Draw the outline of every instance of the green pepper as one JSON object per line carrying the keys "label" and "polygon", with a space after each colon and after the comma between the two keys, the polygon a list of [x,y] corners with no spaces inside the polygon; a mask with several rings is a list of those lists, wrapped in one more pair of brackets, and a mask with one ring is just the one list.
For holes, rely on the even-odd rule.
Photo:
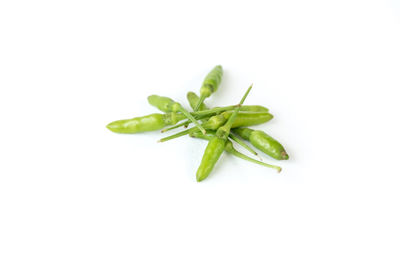
{"label": "green pepper", "polygon": [[218,160],[225,149],[226,141],[226,139],[215,137],[213,137],[209,142],[207,146],[203,155],[201,163],[197,171],[196,176],[198,182],[199,182],[207,178],[213,169]]}
{"label": "green pepper", "polygon": [[132,118],[132,119],[119,120],[109,123],[106,127],[110,130],[117,133],[137,133],[149,131],[159,130],[169,125],[174,125],[179,121],[185,118],[185,116],[181,114],[173,113],[169,113],[163,114],[156,113],[145,116]]}
{"label": "green pepper", "polygon": [[[233,123],[232,128],[242,127],[246,127],[248,126],[261,124],[267,122],[273,118],[273,115],[269,113],[251,112],[239,112],[236,117]],[[227,111],[215,116],[210,117],[203,125],[204,128],[209,129],[213,129],[215,130],[222,126],[232,115],[235,112],[231,111]]]}
{"label": "green pepper", "polygon": [[[233,123],[232,128],[245,127],[259,124],[267,122],[273,118],[273,115],[269,113],[249,112],[239,112],[235,118]],[[216,130],[220,127],[224,125],[230,118],[234,112],[229,111],[221,114],[210,117],[209,119],[202,124],[202,128],[209,130]],[[166,137],[159,140],[159,142],[163,142],[174,139],[198,130],[198,128],[191,128]]]}
{"label": "green pepper", "polygon": [[253,130],[249,128],[239,128],[234,130],[234,132],[244,139],[249,141],[252,145],[273,158],[279,160],[288,160],[289,156],[282,145],[276,140],[264,132],[259,130]]}
{"label": "green pepper", "polygon": [[223,73],[223,70],[221,65],[217,65],[210,71],[204,80],[201,88],[200,89],[200,98],[194,110],[195,111],[199,110],[199,109],[201,105],[204,101],[207,98],[213,93],[217,90],[221,82]]}

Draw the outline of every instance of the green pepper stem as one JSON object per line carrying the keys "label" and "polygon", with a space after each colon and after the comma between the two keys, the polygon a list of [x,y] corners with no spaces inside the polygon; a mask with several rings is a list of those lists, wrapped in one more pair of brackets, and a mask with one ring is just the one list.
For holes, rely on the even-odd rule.
{"label": "green pepper stem", "polygon": [[[229,106],[225,107],[215,108],[211,110],[208,110],[196,112],[191,112],[190,114],[196,119],[202,119],[210,117],[210,115],[217,113],[223,112],[224,111],[228,111],[233,109],[238,106],[236,105],[232,105],[234,106]],[[192,121],[191,120],[187,120],[187,121],[181,123],[165,129],[161,130],[162,133],[178,128],[183,126],[187,127]]]}
{"label": "green pepper stem", "polygon": [[233,155],[250,162],[252,162],[260,165],[263,166],[271,168],[276,169],[278,173],[281,172],[282,168],[278,166],[274,165],[268,164],[267,163],[256,160],[245,155],[236,150],[232,150],[231,152]]}
{"label": "green pepper stem", "polygon": [[177,133],[176,134],[165,137],[157,141],[159,142],[163,142],[171,140],[185,135],[189,134],[192,129],[193,129],[195,128],[191,128]]}
{"label": "green pepper stem", "polygon": [[248,88],[246,92],[243,96],[239,104],[235,107],[234,111],[224,126],[220,127],[217,132],[217,136],[221,137],[222,138],[227,139],[230,132],[230,130],[236,118],[241,106],[244,102],[250,92],[252,88],[253,84],[251,84],[249,88]]}
{"label": "green pepper stem", "polygon": [[258,153],[248,145],[241,139],[235,135],[231,133],[229,134],[229,138],[230,138],[241,146],[252,154],[256,156],[261,160],[263,159],[260,157],[258,157]]}
{"label": "green pepper stem", "polygon": [[219,113],[226,111],[235,109],[238,105],[230,105],[232,106],[219,107],[207,110],[201,111],[191,112],[192,115],[196,117],[201,117],[213,115]]}
{"label": "green pepper stem", "polygon": [[230,129],[232,126],[236,118],[241,106],[244,102],[250,92],[250,91],[252,88],[253,84],[251,84],[249,88],[247,90],[245,94],[242,98],[238,106],[235,108],[233,113],[227,122],[224,126],[225,127]]}
{"label": "green pepper stem", "polygon": [[184,114],[187,118],[193,122],[200,131],[204,134],[206,134],[206,131],[192,115],[181,106],[179,104],[178,110]]}
{"label": "green pepper stem", "polygon": [[189,120],[186,121],[171,127],[161,130],[161,133],[165,133],[166,132],[180,127],[183,126],[190,124],[192,122]]}
{"label": "green pepper stem", "polygon": [[198,102],[197,103],[197,104],[194,109],[195,112],[198,111],[201,105],[204,101],[206,97],[205,95],[200,95],[200,98]]}
{"label": "green pepper stem", "polygon": [[[232,106],[221,107],[213,108],[213,109],[195,112],[190,112],[191,115],[196,119],[201,119],[208,118],[209,116],[214,114],[232,110],[238,106],[239,105],[230,105]],[[165,129],[161,130],[162,133],[178,128],[183,126],[187,127],[192,121],[191,120],[187,120],[187,121],[181,123]]]}

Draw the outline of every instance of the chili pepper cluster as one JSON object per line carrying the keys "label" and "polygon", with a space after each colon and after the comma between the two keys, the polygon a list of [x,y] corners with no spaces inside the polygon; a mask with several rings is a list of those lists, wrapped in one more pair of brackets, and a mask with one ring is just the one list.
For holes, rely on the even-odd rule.
{"label": "chili pepper cluster", "polygon": [[253,146],[276,160],[287,160],[289,157],[282,145],[276,140],[263,131],[246,128],[250,126],[265,123],[271,120],[273,116],[266,107],[259,105],[243,105],[246,98],[252,88],[252,84],[247,90],[238,104],[224,107],[209,108],[204,104],[205,99],[211,96],[218,88],[221,82],[223,74],[222,66],[218,65],[211,70],[204,80],[200,89],[200,97],[193,92],[187,92],[187,99],[193,111],[189,112],[179,103],[170,98],[156,95],[148,96],[148,103],[165,113],[155,113],[145,116],[111,122],[106,126],[110,130],[117,133],[133,134],[143,132],[161,130],[162,133],[181,127],[187,128],[192,122],[195,126],[159,140],[160,143],[186,135],[207,140],[208,143],[195,177],[199,183],[208,177],[224,151],[242,159],[267,167],[272,168],[280,172],[282,168],[250,157],[238,151],[234,147],[233,142],[241,146],[253,155],[258,156],[258,154],[246,141]]}

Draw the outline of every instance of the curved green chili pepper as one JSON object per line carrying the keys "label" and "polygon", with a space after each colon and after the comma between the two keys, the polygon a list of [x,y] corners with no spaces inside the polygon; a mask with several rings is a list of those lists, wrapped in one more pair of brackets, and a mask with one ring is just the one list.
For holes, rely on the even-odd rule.
{"label": "curved green chili pepper", "polygon": [[[233,143],[229,140],[228,140],[225,145],[225,146],[224,150],[229,153],[234,155],[235,156],[245,160],[248,161],[267,167],[276,169],[279,173],[281,171],[281,167],[274,165],[269,164],[253,159],[238,151],[234,148]],[[197,131],[189,134],[191,135],[189,136],[204,139],[209,141],[215,136],[215,132],[211,131],[212,132],[208,131],[206,135],[203,135],[201,132]]]}
{"label": "curved green chili pepper", "polygon": [[148,102],[152,105],[165,112],[178,112],[178,111],[182,113],[190,120],[205,134],[205,130],[189,112],[185,109],[184,109],[180,103],[176,102],[170,98],[156,95],[152,95],[148,97]]}
{"label": "curved green chili pepper", "polygon": [[196,178],[198,182],[202,181],[208,177],[221,155],[225,148],[225,145],[228,139],[229,134],[232,126],[240,109],[240,107],[243,103],[252,88],[252,84],[248,89],[245,94],[242,98],[238,106],[225,124],[225,125],[221,127],[217,130],[216,134],[209,142],[204,153],[202,160],[196,174]]}
{"label": "curved green chili pepper", "polygon": [[110,130],[117,133],[136,133],[150,131],[159,130],[166,126],[175,124],[179,121],[185,118],[185,116],[181,114],[172,113],[168,113],[164,114],[155,113],[146,116],[140,117],[136,117],[131,119],[119,120],[109,123],[106,127]]}
{"label": "curved green chili pepper", "polygon": [[223,73],[223,70],[221,65],[217,65],[210,71],[204,80],[202,86],[200,90],[200,99],[197,104],[193,111],[195,111],[199,110],[200,106],[204,101],[207,98],[213,93],[217,90],[221,82]]}
{"label": "curved green chili pepper", "polygon": [[239,128],[234,130],[234,132],[244,139],[249,140],[252,145],[275,159],[280,160],[287,160],[289,157],[284,148],[279,142],[264,132],[259,130],[253,130],[249,128]]}

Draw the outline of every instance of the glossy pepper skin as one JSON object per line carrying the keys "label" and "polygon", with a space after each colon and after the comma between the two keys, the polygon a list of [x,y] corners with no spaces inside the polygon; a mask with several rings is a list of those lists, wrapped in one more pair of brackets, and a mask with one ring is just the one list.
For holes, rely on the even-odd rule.
{"label": "glossy pepper skin", "polygon": [[244,139],[249,141],[252,145],[273,158],[279,160],[287,160],[289,157],[284,148],[279,142],[264,132],[259,130],[254,130],[247,128],[239,128],[234,130],[234,132]]}
{"label": "glossy pepper skin", "polygon": [[128,134],[150,131],[159,130],[169,125],[174,125],[179,121],[185,118],[182,114],[170,113],[163,114],[155,113],[145,116],[132,118],[132,119],[119,120],[109,123],[106,127],[110,130],[117,133],[130,133]]}
{"label": "glossy pepper skin", "polygon": [[209,142],[207,146],[203,155],[202,160],[196,174],[196,178],[198,182],[202,181],[208,177],[223,152],[225,148],[226,143],[226,139],[223,139],[216,136],[214,136]]}

